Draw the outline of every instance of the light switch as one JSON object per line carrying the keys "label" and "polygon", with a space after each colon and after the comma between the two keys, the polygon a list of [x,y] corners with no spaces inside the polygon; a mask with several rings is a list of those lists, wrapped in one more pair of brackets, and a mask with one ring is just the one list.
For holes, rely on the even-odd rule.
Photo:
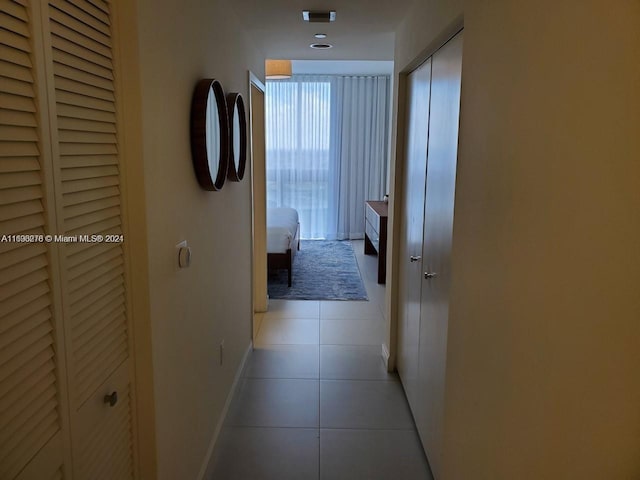
{"label": "light switch", "polygon": [[176,245],[178,260],[178,268],[187,268],[190,266],[191,258],[191,250],[186,240]]}

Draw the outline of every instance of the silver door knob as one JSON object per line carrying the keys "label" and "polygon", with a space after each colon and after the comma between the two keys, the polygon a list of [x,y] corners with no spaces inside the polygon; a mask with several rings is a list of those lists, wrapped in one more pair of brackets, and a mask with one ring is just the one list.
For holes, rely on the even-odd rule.
{"label": "silver door knob", "polygon": [[437,276],[437,273],[433,272],[425,272],[424,275],[425,279],[430,279]]}
{"label": "silver door knob", "polygon": [[416,262],[420,260],[421,260],[421,256],[410,256],[410,262]]}

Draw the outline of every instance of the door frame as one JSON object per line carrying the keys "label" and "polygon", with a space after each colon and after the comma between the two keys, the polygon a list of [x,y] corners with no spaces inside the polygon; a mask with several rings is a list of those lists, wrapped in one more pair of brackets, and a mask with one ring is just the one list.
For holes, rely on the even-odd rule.
{"label": "door frame", "polygon": [[120,125],[119,143],[121,151],[122,215],[127,241],[124,245],[128,280],[127,302],[130,337],[130,357],[133,364],[132,381],[134,386],[132,407],[135,411],[133,429],[137,452],[136,474],[141,478],[157,478],[155,402],[148,264],[148,238],[147,231],[142,132],[142,99],[137,41],[137,10],[134,3],[126,0],[116,0],[112,4],[115,68],[122,73],[116,80],[116,85],[120,92],[118,121]]}
{"label": "door frame", "polygon": [[[249,71],[249,146],[251,162],[251,222],[252,232],[251,236],[252,254],[252,290],[251,294],[252,314],[252,337],[254,344],[260,324],[261,315],[255,315],[267,311],[268,305],[267,282],[266,211],[266,172],[265,117],[264,113],[266,86],[253,72]],[[261,113],[256,116],[256,109]]]}

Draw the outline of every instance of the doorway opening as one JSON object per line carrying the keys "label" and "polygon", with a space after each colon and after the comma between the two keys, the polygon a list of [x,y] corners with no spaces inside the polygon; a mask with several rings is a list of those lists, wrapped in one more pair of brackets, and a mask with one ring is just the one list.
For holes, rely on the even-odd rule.
{"label": "doorway opening", "polygon": [[[394,62],[308,61],[292,61],[293,75],[289,78],[266,81],[265,109],[267,232],[268,270],[268,294],[270,299],[309,300],[364,300],[368,299],[366,286],[354,254],[355,248],[373,256],[379,254],[384,261],[384,240],[386,215],[379,216],[365,207],[367,201],[374,201],[383,206],[386,193],[390,143],[391,77]],[[377,278],[381,285],[385,282],[384,267]]]}

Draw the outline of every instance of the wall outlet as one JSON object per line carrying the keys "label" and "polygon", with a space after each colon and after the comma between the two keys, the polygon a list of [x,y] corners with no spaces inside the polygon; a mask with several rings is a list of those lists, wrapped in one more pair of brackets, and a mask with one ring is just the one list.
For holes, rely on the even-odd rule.
{"label": "wall outlet", "polygon": [[219,358],[220,366],[224,365],[223,364],[224,358],[224,352],[225,340],[223,339],[219,346]]}

